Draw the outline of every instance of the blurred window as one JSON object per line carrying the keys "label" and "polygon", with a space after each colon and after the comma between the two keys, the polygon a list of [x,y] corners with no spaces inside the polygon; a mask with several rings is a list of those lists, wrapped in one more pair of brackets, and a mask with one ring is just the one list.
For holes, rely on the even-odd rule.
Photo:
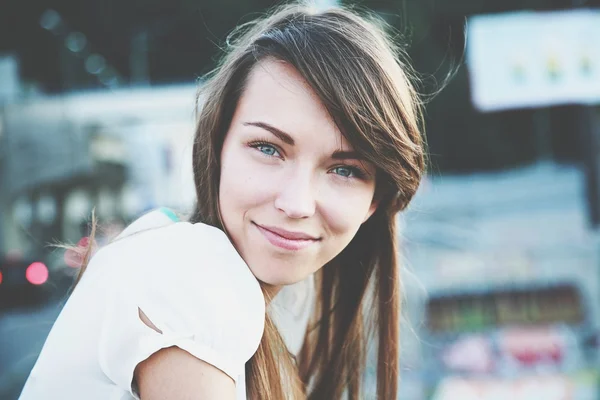
{"label": "blurred window", "polygon": [[437,296],[431,296],[428,301],[426,307],[427,326],[432,333],[442,333],[478,331],[506,326],[531,325],[542,325],[559,323],[574,324],[582,323],[584,319],[584,309],[579,291],[574,285],[561,285],[560,286],[497,290],[475,293],[446,294]]}

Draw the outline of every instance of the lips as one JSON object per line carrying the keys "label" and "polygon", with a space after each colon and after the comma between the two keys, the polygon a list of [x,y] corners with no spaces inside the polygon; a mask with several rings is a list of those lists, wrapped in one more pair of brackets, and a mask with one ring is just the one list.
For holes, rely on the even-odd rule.
{"label": "lips", "polygon": [[254,224],[267,240],[273,245],[282,249],[295,251],[303,249],[319,241],[319,238],[303,232],[288,231],[280,228],[269,226]]}
{"label": "lips", "polygon": [[302,232],[287,231],[287,230],[275,227],[263,225],[257,225],[262,228],[268,230],[284,238],[291,240],[318,240],[318,237],[313,236]]}

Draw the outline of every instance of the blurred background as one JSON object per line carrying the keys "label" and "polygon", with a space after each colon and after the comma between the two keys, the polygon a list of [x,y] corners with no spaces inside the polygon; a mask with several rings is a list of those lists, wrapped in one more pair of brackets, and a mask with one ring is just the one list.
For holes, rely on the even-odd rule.
{"label": "blurred background", "polygon": [[[409,210],[401,218],[401,242],[406,300],[403,311],[401,399],[513,399],[599,399],[600,268],[600,0],[367,0],[353,3],[372,9],[403,34],[399,39],[422,76],[424,93],[436,92],[451,71],[456,71],[448,85],[427,104],[427,137],[430,153],[429,172]],[[190,156],[196,94],[202,75],[213,68],[228,32],[276,3],[265,0],[1,0],[0,5],[0,399],[16,399],[77,273],[76,264],[52,243],[76,243],[87,234],[92,207],[101,221],[100,244],[145,211],[164,205],[183,212],[190,209],[194,196]],[[347,2],[314,1],[324,7]],[[373,385],[374,370],[367,371],[367,385]]]}

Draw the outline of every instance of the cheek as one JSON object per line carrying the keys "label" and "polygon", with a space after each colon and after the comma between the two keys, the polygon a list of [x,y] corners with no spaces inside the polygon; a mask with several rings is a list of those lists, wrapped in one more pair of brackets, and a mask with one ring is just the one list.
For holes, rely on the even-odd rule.
{"label": "cheek", "polygon": [[358,230],[369,210],[371,205],[373,196],[371,190],[354,190],[344,194],[339,193],[327,195],[322,199],[322,212],[331,233],[337,236],[354,235]]}
{"label": "cheek", "polygon": [[232,146],[227,146],[223,149],[221,160],[220,193],[221,212],[224,219],[229,219],[229,212],[244,212],[265,202],[268,201],[270,191],[269,180],[264,178],[264,173],[256,163],[249,159],[248,154],[241,149],[237,149]]}

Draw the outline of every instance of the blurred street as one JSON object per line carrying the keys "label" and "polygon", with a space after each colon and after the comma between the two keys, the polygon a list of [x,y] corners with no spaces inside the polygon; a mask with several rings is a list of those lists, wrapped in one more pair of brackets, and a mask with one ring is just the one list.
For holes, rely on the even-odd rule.
{"label": "blurred street", "polygon": [[30,371],[33,366],[42,347],[47,335],[60,311],[62,301],[55,297],[48,302],[40,305],[8,309],[0,309],[0,359],[0,399],[7,400],[16,399]]}
{"label": "blurred street", "polygon": [[[600,63],[600,0],[443,1],[387,2],[367,0],[358,3],[382,17],[395,31],[392,36],[417,71],[418,89],[424,96],[428,167],[416,196],[399,218],[398,236],[404,293],[401,327],[401,400],[600,400]],[[69,256],[50,245],[83,243],[89,235],[92,209],[100,224],[95,240],[101,247],[132,221],[153,208],[167,207],[184,215],[190,213],[196,198],[192,167],[193,134],[196,128],[195,114],[202,105],[203,75],[214,68],[234,27],[263,12],[275,2],[254,0],[220,2],[155,0],[151,2],[72,0],[7,0],[0,5],[0,400],[16,400],[63,303],[79,263],[76,251]],[[375,363],[368,364],[365,379],[367,395],[375,392]],[[320,6],[347,5],[357,1],[321,0]]]}

